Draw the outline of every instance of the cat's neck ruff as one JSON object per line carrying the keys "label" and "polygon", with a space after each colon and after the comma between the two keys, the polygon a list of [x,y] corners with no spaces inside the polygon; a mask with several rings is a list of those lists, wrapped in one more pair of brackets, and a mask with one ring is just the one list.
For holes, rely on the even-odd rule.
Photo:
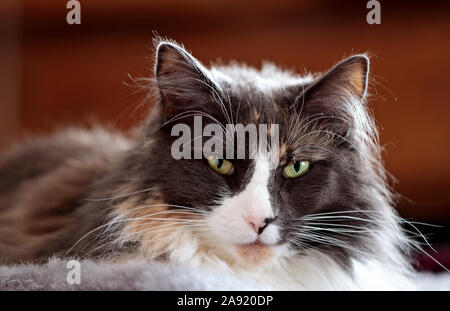
{"label": "cat's neck ruff", "polygon": [[[273,258],[270,263],[259,266],[245,266],[235,261],[230,257],[222,256],[208,247],[202,247],[195,238],[185,235],[168,256],[170,261],[197,268],[209,269],[232,275],[239,278],[253,282],[265,290],[412,290],[416,289],[408,272],[399,270],[377,259],[369,259],[363,260],[351,259],[351,270],[345,268],[325,254],[314,250],[309,250],[305,254],[296,257],[278,256]],[[287,252],[284,248],[281,252]]]}

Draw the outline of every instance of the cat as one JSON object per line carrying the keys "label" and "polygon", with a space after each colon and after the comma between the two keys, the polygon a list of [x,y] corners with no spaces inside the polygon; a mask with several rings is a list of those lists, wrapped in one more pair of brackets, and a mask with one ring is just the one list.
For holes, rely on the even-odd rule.
{"label": "cat", "polygon": [[[377,130],[366,103],[369,77],[369,58],[366,54],[355,55],[343,60],[323,74],[299,76],[267,63],[259,70],[240,64],[204,66],[181,45],[171,40],[155,39],[154,78],[148,79],[153,108],[144,123],[132,134],[124,134],[100,127],[60,131],[51,137],[34,138],[11,149],[0,158],[0,262],[41,262],[54,255],[61,256],[123,260],[132,257],[176,262],[190,266],[218,270],[255,281],[269,289],[341,289],[411,289],[413,271],[410,260],[411,242],[401,229],[401,222],[394,209],[395,197],[388,184],[380,155]],[[203,124],[268,124],[268,138],[277,124],[279,143],[262,148],[245,142],[247,158],[205,157],[201,159],[174,159],[172,147],[177,138],[172,132],[173,126],[179,123],[193,129],[195,117],[202,117]]]}

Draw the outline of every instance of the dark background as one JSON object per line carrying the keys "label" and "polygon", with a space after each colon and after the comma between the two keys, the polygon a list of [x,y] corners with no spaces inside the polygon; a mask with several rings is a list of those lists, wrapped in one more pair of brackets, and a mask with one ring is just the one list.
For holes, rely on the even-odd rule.
{"label": "dark background", "polygon": [[[25,135],[49,132],[68,125],[100,121],[126,129],[142,120],[142,109],[138,109],[145,95],[126,85],[133,82],[128,76],[143,77],[151,75],[153,47],[151,43],[153,31],[181,42],[206,64],[219,58],[224,61],[233,59],[259,67],[262,60],[270,60],[284,67],[298,71],[324,71],[342,58],[358,52],[368,52],[372,57],[372,75],[370,104],[378,121],[387,169],[400,181],[393,186],[405,197],[399,204],[399,211],[405,218],[440,224],[450,224],[450,83],[450,1],[381,1],[381,25],[367,25],[366,20],[366,1],[270,1],[266,0],[252,1],[201,0],[187,1],[163,0],[81,0],[81,25],[67,25],[66,20],[66,0],[2,0],[0,4],[0,148],[4,148]],[[448,236],[447,228],[432,228],[437,240]]]}

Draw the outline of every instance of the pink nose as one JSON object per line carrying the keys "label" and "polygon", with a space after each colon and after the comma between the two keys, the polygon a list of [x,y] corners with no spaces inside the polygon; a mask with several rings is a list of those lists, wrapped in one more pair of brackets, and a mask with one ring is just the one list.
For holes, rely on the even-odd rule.
{"label": "pink nose", "polygon": [[264,218],[246,217],[246,220],[250,226],[257,234],[261,234],[263,231],[267,226],[269,224],[275,220],[272,218]]}

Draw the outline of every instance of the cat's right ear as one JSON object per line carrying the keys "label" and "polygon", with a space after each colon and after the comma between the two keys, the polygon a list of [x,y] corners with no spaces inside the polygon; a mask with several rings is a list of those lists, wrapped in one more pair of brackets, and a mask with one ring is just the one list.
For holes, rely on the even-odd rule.
{"label": "cat's right ear", "polygon": [[156,50],[155,75],[161,99],[162,106],[164,114],[166,120],[175,117],[179,114],[184,112],[196,110],[207,111],[211,99],[219,94],[220,90],[219,86],[213,81],[208,70],[196,59],[182,47],[170,41],[164,41],[157,44]]}

